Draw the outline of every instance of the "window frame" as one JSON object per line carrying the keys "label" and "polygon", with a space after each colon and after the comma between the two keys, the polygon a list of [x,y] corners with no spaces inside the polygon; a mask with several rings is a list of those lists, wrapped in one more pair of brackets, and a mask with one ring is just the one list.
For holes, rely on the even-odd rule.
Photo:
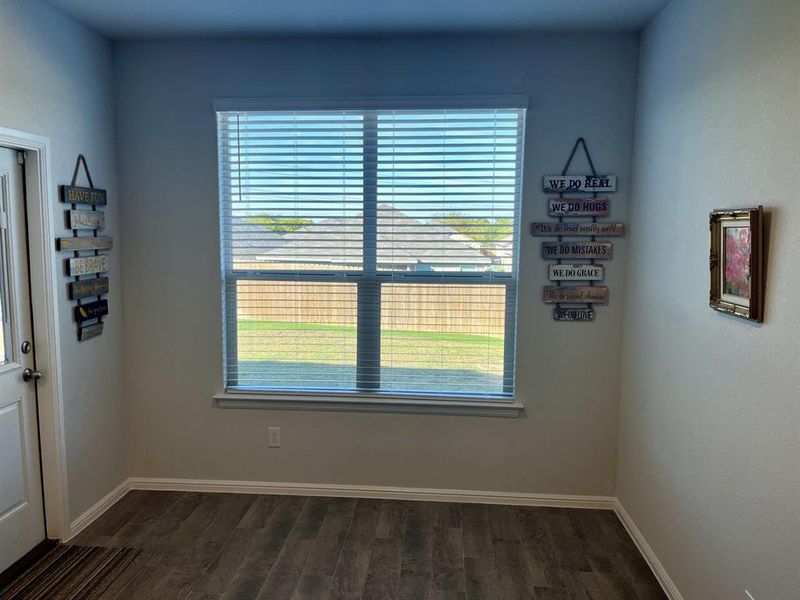
{"label": "window frame", "polygon": [[[369,404],[393,412],[439,412],[459,414],[487,414],[495,416],[517,416],[522,408],[515,398],[515,383],[519,244],[521,236],[521,214],[527,96],[486,96],[482,97],[294,99],[223,99],[214,102],[215,114],[252,111],[351,110],[362,111],[365,117],[364,136],[374,136],[373,143],[365,142],[363,146],[362,269],[357,271],[340,269],[313,269],[298,271],[267,269],[238,269],[232,268],[222,224],[232,219],[231,189],[218,164],[220,236],[222,288],[223,380],[224,392],[214,396],[219,406],[235,408],[259,406],[267,408],[321,408],[340,410],[360,410]],[[388,109],[407,110],[482,109],[521,109],[521,141],[517,161],[519,168],[514,213],[512,272],[402,272],[379,269],[377,264],[378,174],[377,114]],[[388,283],[499,285],[505,286],[505,321],[503,361],[503,393],[498,395],[462,392],[404,392],[380,389],[380,367],[365,366],[368,360],[380,355],[381,334],[380,319],[381,286]],[[336,282],[356,284],[358,297],[357,310],[356,390],[326,390],[293,388],[241,386],[227,374],[226,365],[238,364],[237,323],[236,291],[239,281],[268,281]],[[217,151],[221,159],[222,147],[218,138]]]}

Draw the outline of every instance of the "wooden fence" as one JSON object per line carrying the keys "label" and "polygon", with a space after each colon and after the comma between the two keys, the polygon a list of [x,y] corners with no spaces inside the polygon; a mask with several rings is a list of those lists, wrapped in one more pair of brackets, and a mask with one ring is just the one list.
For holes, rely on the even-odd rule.
{"label": "wooden fence", "polygon": [[[505,308],[505,285],[382,284],[381,289],[381,324],[384,329],[491,335],[503,336]],[[357,288],[356,284],[255,281],[240,281],[237,286],[237,306],[239,318],[261,321],[322,324],[336,326],[355,326],[357,317]]]}

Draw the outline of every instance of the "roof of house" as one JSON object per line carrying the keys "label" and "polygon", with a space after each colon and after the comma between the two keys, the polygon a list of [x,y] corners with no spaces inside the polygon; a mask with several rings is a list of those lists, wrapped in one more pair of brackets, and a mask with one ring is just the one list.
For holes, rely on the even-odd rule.
{"label": "roof of house", "polygon": [[[490,266],[493,260],[481,253],[479,244],[448,226],[428,223],[415,219],[387,204],[378,205],[377,260],[378,265],[402,266],[407,267],[418,264],[449,266]],[[363,221],[360,214],[355,216],[327,219],[282,235],[279,242],[270,239],[257,254],[256,260],[278,263],[306,263],[344,265],[362,264]],[[251,236],[250,228],[242,227],[242,235]]]}
{"label": "roof of house", "polygon": [[230,222],[230,236],[233,255],[237,258],[254,258],[269,250],[277,247],[285,242],[284,236],[279,233],[271,231],[261,225],[239,217],[233,217]]}

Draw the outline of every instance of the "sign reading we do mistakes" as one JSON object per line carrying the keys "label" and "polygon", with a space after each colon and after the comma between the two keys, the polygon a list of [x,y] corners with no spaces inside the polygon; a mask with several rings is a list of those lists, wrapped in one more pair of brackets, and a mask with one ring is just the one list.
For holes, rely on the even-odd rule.
{"label": "sign reading we do mistakes", "polygon": [[612,242],[580,241],[564,241],[560,242],[543,242],[541,248],[542,258],[549,259],[578,258],[611,259],[613,250]]}

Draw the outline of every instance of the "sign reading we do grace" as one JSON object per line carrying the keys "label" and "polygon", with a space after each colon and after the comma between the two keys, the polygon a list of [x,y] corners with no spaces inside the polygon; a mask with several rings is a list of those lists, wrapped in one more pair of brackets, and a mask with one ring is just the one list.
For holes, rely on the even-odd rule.
{"label": "sign reading we do grace", "polygon": [[604,267],[600,265],[586,264],[549,264],[549,279],[552,281],[597,281],[604,279]]}

